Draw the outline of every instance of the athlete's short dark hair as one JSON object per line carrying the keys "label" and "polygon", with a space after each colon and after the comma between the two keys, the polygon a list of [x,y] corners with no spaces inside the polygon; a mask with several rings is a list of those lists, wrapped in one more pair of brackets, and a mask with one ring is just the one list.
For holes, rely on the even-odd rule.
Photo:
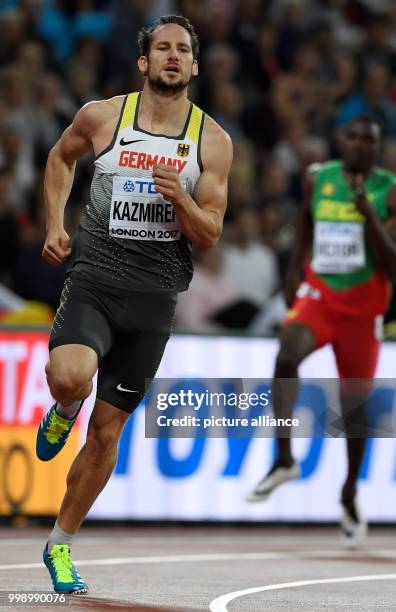
{"label": "athlete's short dark hair", "polygon": [[349,127],[355,123],[363,123],[367,125],[375,125],[379,130],[380,136],[380,140],[384,139],[383,138],[384,132],[384,125],[376,118],[366,114],[364,115],[359,115],[351,119],[345,127],[347,131]]}
{"label": "athlete's short dark hair", "polygon": [[149,26],[141,29],[138,35],[138,42],[139,54],[142,56],[148,56],[153,35],[156,29],[162,25],[173,24],[179,25],[189,33],[191,40],[191,45],[194,59],[197,59],[199,52],[199,44],[198,37],[192,24],[188,19],[180,15],[166,15],[156,20]]}

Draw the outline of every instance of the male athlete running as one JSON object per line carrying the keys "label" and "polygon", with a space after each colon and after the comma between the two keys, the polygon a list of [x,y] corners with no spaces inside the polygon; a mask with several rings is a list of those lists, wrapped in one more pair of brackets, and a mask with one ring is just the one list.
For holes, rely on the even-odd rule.
{"label": "male athlete running", "polygon": [[[139,38],[140,57],[137,64],[145,79],[143,91],[86,104],[49,153],[45,178],[45,195],[48,228],[43,255],[50,264],[58,265],[70,257],[68,274],[50,336],[50,357],[46,369],[48,384],[56,403],[43,419],[37,434],[37,456],[44,461],[52,459],[63,447],[84,400],[91,393],[93,376],[98,369],[97,398],[89,423],[86,443],[73,462],[67,477],[67,490],[56,522],[44,551],[44,562],[49,570],[56,592],[86,593],[88,588],[72,564],[70,550],[73,536],[112,473],[116,461],[118,441],[126,420],[145,394],[145,380],[154,377],[170,333],[177,293],[187,289],[192,276],[191,243],[205,248],[216,244],[221,234],[227,196],[227,179],[232,159],[232,146],[229,137],[214,121],[187,99],[187,88],[191,78],[197,75],[198,39],[191,24],[181,16],[166,16],[141,31]],[[90,201],[82,216],[78,234],[71,247],[63,222],[65,205],[72,186],[76,161],[91,150],[96,154]]]}
{"label": "male athlete running", "polygon": [[[374,166],[381,144],[381,127],[369,118],[354,119],[346,128],[343,139],[342,161],[331,161],[313,167],[307,172],[304,201],[286,286],[286,301],[290,309],[280,337],[280,349],[276,361],[273,391],[274,411],[278,417],[289,418],[298,393],[297,368],[307,355],[328,343],[332,344],[341,381],[340,397],[347,440],[348,473],[341,492],[342,513],[341,526],[346,546],[353,546],[359,543],[366,533],[367,526],[359,510],[356,499],[356,483],[365,448],[365,420],[364,401],[375,373],[379,348],[378,326],[387,307],[390,291],[389,279],[396,276],[396,248],[390,237],[396,235],[396,177],[391,173]],[[299,476],[300,470],[292,457],[290,436],[279,430],[277,439],[278,457],[270,471],[247,498],[248,502],[263,500],[280,484]],[[300,284],[302,269],[312,249],[312,258],[306,269],[305,280]],[[286,393],[281,381],[282,377],[293,379]],[[353,427],[361,424],[359,437]]]}

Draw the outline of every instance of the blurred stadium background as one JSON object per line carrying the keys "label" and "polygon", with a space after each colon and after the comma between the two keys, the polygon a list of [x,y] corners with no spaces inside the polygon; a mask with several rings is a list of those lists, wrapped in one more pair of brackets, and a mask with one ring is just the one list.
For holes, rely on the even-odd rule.
{"label": "blurred stadium background", "polygon": [[[175,336],[169,344],[160,372],[163,377],[271,377],[276,344],[275,334],[286,310],[280,292],[294,236],[296,214],[301,204],[302,174],[307,165],[336,156],[339,128],[355,115],[369,114],[380,120],[385,132],[382,166],[396,172],[396,3],[387,0],[0,0],[0,396],[0,517],[24,524],[22,516],[55,515],[64,489],[58,474],[64,473],[84,435],[90,406],[65,451],[50,465],[39,465],[34,456],[35,430],[50,401],[44,378],[48,331],[65,276],[65,268],[52,268],[40,258],[45,232],[43,176],[47,153],[82,104],[141,88],[136,66],[138,30],[160,15],[179,11],[193,22],[201,41],[200,75],[191,85],[191,98],[231,134],[235,150],[224,236],[217,248],[195,253],[196,270],[190,291],[180,297]],[[144,440],[144,419],[140,408],[124,430],[116,472],[92,511],[91,518],[120,519],[337,521],[338,515],[337,495],[344,468],[343,440],[297,440],[304,478],[280,491],[267,504],[252,508],[243,502],[244,495],[270,464],[273,448],[270,440]],[[369,446],[362,476],[363,503],[372,521],[395,522],[394,440],[372,440]],[[66,211],[66,228],[73,236],[82,210],[88,201],[93,167],[89,156],[78,163],[75,182]],[[336,370],[327,348],[306,363],[305,376],[333,376]],[[396,344],[384,342],[379,373],[384,378],[394,376]],[[396,305],[387,314],[386,337],[396,336]],[[383,388],[385,410],[393,406],[394,390],[391,384]]]}

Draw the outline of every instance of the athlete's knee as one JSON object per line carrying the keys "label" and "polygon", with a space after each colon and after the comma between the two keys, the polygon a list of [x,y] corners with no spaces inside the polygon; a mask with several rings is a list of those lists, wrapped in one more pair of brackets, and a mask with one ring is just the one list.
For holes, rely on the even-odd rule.
{"label": "athlete's knee", "polygon": [[283,330],[280,339],[280,347],[276,361],[276,368],[277,376],[287,376],[293,373],[307,355],[314,349],[315,343],[315,339],[311,331],[305,326],[299,324],[297,325],[288,325]]}
{"label": "athlete's knee", "polygon": [[350,438],[363,438],[367,436],[368,431],[367,394],[352,394],[343,392],[341,394],[341,402],[342,414],[346,436]]}
{"label": "athlete's knee", "polygon": [[66,400],[72,402],[78,399],[86,399],[80,395],[86,395],[89,391],[91,387],[91,380],[88,373],[77,364],[66,364],[62,366],[58,365],[52,368],[50,363],[46,369],[47,379],[50,390],[54,398],[63,402]]}
{"label": "athlete's knee", "polygon": [[290,370],[294,370],[298,367],[302,360],[303,356],[296,346],[291,343],[287,341],[281,342],[281,344],[276,360],[276,369],[278,373],[285,372],[285,377]]}

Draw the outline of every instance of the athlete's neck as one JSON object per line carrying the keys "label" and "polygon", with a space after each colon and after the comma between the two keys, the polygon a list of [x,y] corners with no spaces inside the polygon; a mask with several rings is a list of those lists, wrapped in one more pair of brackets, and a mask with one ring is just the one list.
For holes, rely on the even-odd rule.
{"label": "athlete's neck", "polygon": [[373,170],[373,166],[371,165],[365,168],[361,168],[357,169],[356,167],[350,166],[348,166],[344,161],[343,166],[343,171],[346,176],[353,175],[361,175],[365,178],[366,178],[371,174]]}
{"label": "athlete's neck", "polygon": [[187,90],[167,96],[153,91],[148,83],[145,83],[141,96],[139,110],[138,123],[141,128],[152,133],[165,134],[171,136],[177,136],[182,130],[186,121],[190,106],[190,102],[187,97]]}

